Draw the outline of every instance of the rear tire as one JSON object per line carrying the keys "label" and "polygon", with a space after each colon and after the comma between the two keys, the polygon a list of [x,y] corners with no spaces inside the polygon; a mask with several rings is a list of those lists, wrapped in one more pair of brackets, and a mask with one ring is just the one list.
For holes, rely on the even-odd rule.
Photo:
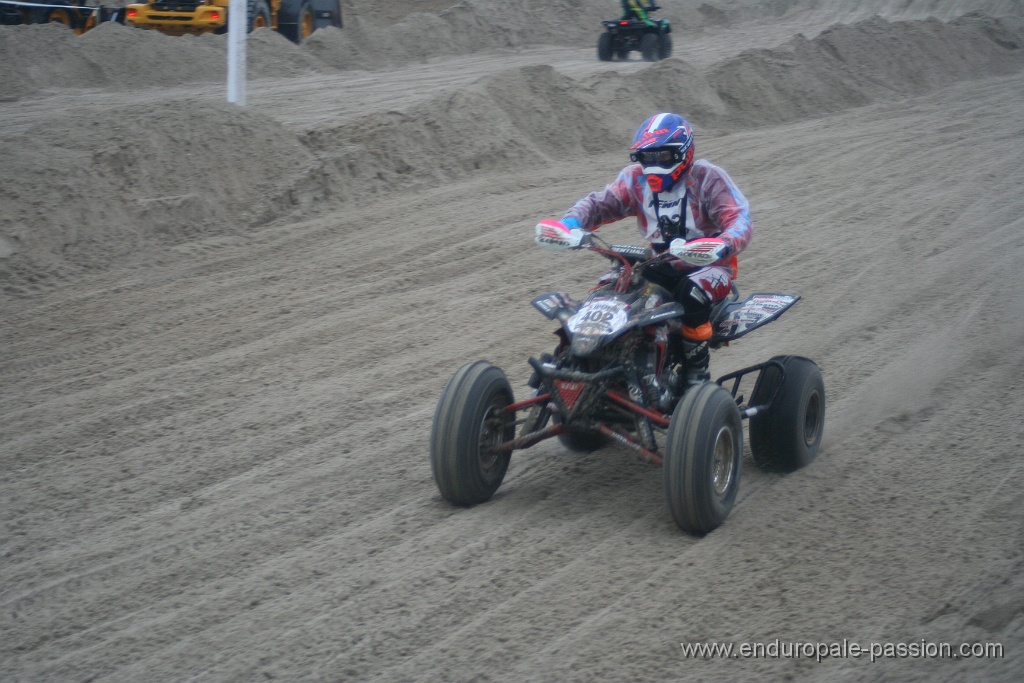
{"label": "rear tire", "polygon": [[68,10],[64,9],[52,9],[46,18],[46,23],[57,23],[72,28],[74,27],[74,23]]}
{"label": "rear tire", "polygon": [[666,501],[676,524],[687,533],[703,535],[719,527],[728,516],[736,499],[741,473],[743,446],[743,433],[740,412],[731,393],[715,383],[705,382],[686,391],[673,413],[666,440],[663,478]]}
{"label": "rear tire", "polygon": [[660,59],[668,59],[672,54],[673,44],[671,34],[660,34]]}
{"label": "rear tire", "polygon": [[613,56],[612,41],[612,37],[610,33],[604,33],[599,36],[597,44],[597,56],[600,61],[611,61]]}
{"label": "rear tire", "polygon": [[661,51],[661,42],[658,34],[648,33],[642,36],[640,42],[639,47],[643,60],[651,62],[658,61]]}
{"label": "rear tire", "polygon": [[514,402],[512,391],[503,370],[485,361],[476,361],[460,368],[443,389],[434,415],[430,443],[430,454],[433,477],[443,498],[454,505],[469,506],[488,501],[500,485],[509,465],[511,451],[494,451],[489,447],[515,438],[515,415],[503,409]]}
{"label": "rear tire", "polygon": [[271,26],[271,14],[269,5],[267,0],[247,0],[248,33],[260,28],[266,28]]}
{"label": "rear tire", "polygon": [[311,36],[315,29],[315,16],[310,2],[304,2],[298,14],[297,43],[301,43]]}
{"label": "rear tire", "polygon": [[825,389],[820,369],[812,360],[798,356],[778,356],[771,360],[780,362],[785,370],[785,378],[776,366],[770,365],[764,370],[751,395],[750,405],[759,405],[769,400],[779,387],[771,408],[750,418],[749,430],[752,454],[755,462],[760,468],[770,471],[790,472],[805,466],[816,458],[823,434],[825,411]]}

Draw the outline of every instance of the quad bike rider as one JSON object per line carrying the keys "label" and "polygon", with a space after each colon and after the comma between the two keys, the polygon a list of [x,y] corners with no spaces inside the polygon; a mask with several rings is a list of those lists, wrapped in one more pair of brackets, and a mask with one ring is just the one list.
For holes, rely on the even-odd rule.
{"label": "quad bike rider", "polygon": [[[531,305],[557,326],[554,351],[529,358],[531,396],[517,402],[504,370],[484,359],[465,363],[441,391],[430,434],[431,471],[443,499],[465,507],[489,501],[507,472],[512,453],[555,437],[570,451],[590,454],[612,443],[630,449],[646,461],[663,467],[664,497],[674,520],[683,531],[701,536],[722,525],[737,499],[744,452],[743,420],[749,420],[750,450],[755,463],[766,470],[793,471],[816,458],[824,427],[825,393],[821,370],[811,359],[786,354],[709,380],[709,349],[723,346],[778,318],[801,298],[797,294],[755,293],[741,300],[735,286],[736,256],[749,242],[752,232],[747,201],[724,170],[704,160],[694,160],[693,130],[680,114],[662,113],[647,119],[637,132],[630,152],[632,161],[610,185],[579,200],[560,220],[542,219],[535,228],[535,244],[548,251],[581,250],[611,259],[613,267],[581,301],[562,291],[550,291],[533,298]],[[633,216],[648,245],[609,245],[595,233],[599,225]],[[751,394],[739,389],[753,378]]]}
{"label": "quad bike rider", "polygon": [[654,6],[653,1],[648,3],[647,9],[637,0],[621,0],[623,12],[620,20],[634,20],[641,21],[650,26],[654,26],[654,22],[648,17],[647,10],[653,10],[658,9]]}
{"label": "quad bike rider", "polygon": [[671,258],[646,271],[646,278],[668,290],[686,310],[681,331],[674,340],[674,357],[684,365],[686,385],[709,380],[709,342],[713,334],[710,318],[712,307],[730,294],[737,271],[737,255],[749,244],[753,230],[747,200],[724,170],[703,159],[694,160],[694,136],[690,124],[677,113],[661,113],[647,119],[636,132],[629,154],[634,163],[625,167],[603,191],[590,193],[567,211],[561,221],[543,220],[549,228],[565,231],[571,240],[582,242],[601,225],[635,215],[640,232],[656,254],[686,249],[681,258]]}

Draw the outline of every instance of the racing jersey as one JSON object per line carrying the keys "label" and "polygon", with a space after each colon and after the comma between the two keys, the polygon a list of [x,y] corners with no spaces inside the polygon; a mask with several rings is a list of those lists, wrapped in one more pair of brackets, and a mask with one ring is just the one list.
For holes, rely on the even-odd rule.
{"label": "racing jersey", "polygon": [[649,24],[651,23],[645,10],[636,0],[622,0],[621,4],[623,9],[623,15],[620,19],[627,20],[634,18]]}
{"label": "racing jersey", "polygon": [[602,191],[591,193],[577,202],[562,218],[576,218],[584,230],[592,231],[605,224],[635,215],[641,235],[658,251],[667,247],[659,226],[658,216],[669,219],[688,240],[698,237],[719,237],[731,247],[732,257],[744,249],[752,237],[753,228],[749,214],[749,204],[734,182],[724,170],[701,158],[694,163],[683,183],[679,183],[670,191],[657,193],[657,208],[654,194],[648,185],[639,164],[632,164],[622,169],[615,180]]}

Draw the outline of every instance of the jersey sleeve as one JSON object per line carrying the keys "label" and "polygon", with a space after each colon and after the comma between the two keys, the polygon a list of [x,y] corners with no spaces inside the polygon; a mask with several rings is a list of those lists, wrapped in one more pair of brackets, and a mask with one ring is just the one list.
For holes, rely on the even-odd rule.
{"label": "jersey sleeve", "polygon": [[730,176],[722,169],[705,162],[699,189],[699,201],[701,218],[706,218],[709,225],[698,225],[703,232],[717,233],[721,231],[718,236],[730,246],[734,254],[741,252],[749,243],[753,234],[753,226],[750,218],[749,203]]}
{"label": "jersey sleeve", "polygon": [[581,199],[566,213],[563,218],[575,217],[586,231],[593,231],[602,225],[618,221],[631,216],[636,216],[641,210],[641,201],[636,191],[636,175],[639,170],[639,166],[626,166],[604,190],[591,193]]}

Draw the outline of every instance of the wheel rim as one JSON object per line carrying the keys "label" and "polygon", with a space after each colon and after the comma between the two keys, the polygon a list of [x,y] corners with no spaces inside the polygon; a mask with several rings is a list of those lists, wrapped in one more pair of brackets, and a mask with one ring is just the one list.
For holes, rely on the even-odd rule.
{"label": "wheel rim", "polygon": [[72,22],[71,21],[70,16],[66,10],[57,9],[52,11],[49,17],[49,23],[58,23],[70,27]]}
{"label": "wheel rim", "polygon": [[734,439],[732,430],[726,425],[720,429],[716,438],[711,471],[711,481],[715,494],[720,497],[725,495],[731,485],[734,474]]}
{"label": "wheel rim", "polygon": [[313,25],[314,21],[313,18],[313,14],[311,10],[307,9],[303,14],[301,20],[301,34],[304,39],[310,36],[314,30]]}
{"label": "wheel rim", "polygon": [[498,403],[492,403],[488,408],[481,422],[478,443],[478,458],[483,472],[488,473],[500,466],[502,456],[504,452],[495,448],[505,440],[505,434],[508,423],[508,415],[504,410],[505,405]]}
{"label": "wheel rim", "polygon": [[815,391],[811,395],[808,400],[805,412],[804,427],[804,441],[807,446],[813,446],[820,436],[822,407],[821,396],[819,392]]}

